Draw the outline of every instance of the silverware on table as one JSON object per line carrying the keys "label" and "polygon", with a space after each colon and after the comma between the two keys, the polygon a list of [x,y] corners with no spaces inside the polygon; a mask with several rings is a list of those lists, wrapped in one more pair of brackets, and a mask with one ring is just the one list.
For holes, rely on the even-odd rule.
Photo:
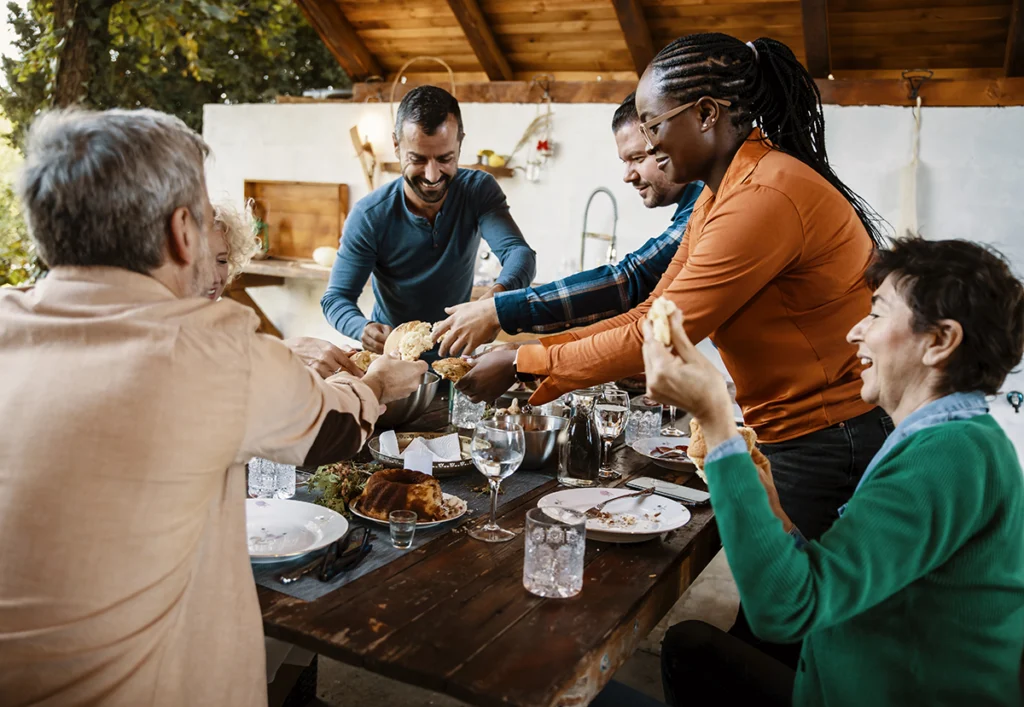
{"label": "silverware on table", "polygon": [[655,490],[653,486],[642,491],[615,497],[598,504],[585,511],[586,518],[594,518],[598,516],[604,506],[615,501],[617,501],[628,498],[646,496],[653,494]]}

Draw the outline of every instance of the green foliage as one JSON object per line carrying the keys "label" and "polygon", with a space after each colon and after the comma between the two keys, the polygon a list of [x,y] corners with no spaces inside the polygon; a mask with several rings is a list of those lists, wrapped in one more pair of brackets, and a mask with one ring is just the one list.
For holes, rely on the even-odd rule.
{"label": "green foliage", "polygon": [[[70,26],[54,27],[54,7],[79,8],[78,18],[86,23],[89,33],[90,78],[82,87],[82,103],[95,109],[148,107],[177,115],[194,129],[201,131],[203,104],[269,102],[279,95],[299,95],[308,88],[347,87],[351,83],[292,0],[29,0],[25,9],[12,2],[7,5],[8,19],[16,36],[14,45],[21,58],[2,57],[2,70],[8,86],[0,86],[0,109],[12,123],[6,141],[21,149],[28,126],[39,112],[52,106],[57,73]],[[0,285],[32,282],[41,270],[31,246],[11,187],[10,166],[3,166],[4,152],[0,152]]]}
{"label": "green foliage", "polygon": [[[89,4],[87,21],[97,22],[109,10],[107,28],[90,26],[90,56],[97,57],[91,78],[84,88],[83,103],[98,109],[149,107],[177,115],[195,129],[200,130],[204,103],[270,102],[278,95],[299,95],[308,88],[346,87],[350,82],[292,0],[120,0],[78,0]],[[21,146],[25,129],[37,112],[50,106],[58,60],[68,28],[53,28],[53,0],[30,0],[26,12],[13,3],[8,4],[9,20],[17,35],[16,45],[22,54],[21,60],[3,59],[3,69],[9,88],[0,91],[0,105],[14,124],[13,141]]]}

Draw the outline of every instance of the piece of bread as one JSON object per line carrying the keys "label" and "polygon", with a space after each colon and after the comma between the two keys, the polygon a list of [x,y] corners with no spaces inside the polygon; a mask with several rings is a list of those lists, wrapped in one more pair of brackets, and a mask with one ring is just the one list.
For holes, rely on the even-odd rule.
{"label": "piece of bread", "polygon": [[433,370],[445,379],[457,384],[464,375],[471,370],[472,364],[467,360],[460,358],[453,357],[436,361],[432,365]]}
{"label": "piece of bread", "polygon": [[[707,447],[702,428],[695,417],[690,419],[691,440],[686,454],[696,466],[698,475],[706,482],[706,476],[704,470],[704,461],[707,454]],[[744,426],[738,429],[746,444],[748,450],[755,465],[770,475],[771,471],[770,462],[756,446],[757,437],[755,432],[752,428]]]}
{"label": "piece of bread", "polygon": [[351,360],[358,368],[364,372],[366,372],[373,361],[379,358],[379,354],[363,350],[351,356]]}
{"label": "piece of bread", "polygon": [[672,343],[671,334],[669,323],[669,318],[678,308],[672,301],[662,296],[655,300],[647,314],[647,318],[651,321],[653,328],[653,332],[655,339],[667,347],[671,347]]}
{"label": "piece of bread", "polygon": [[416,320],[402,324],[395,328],[385,341],[384,350],[384,355],[390,355],[397,352],[404,361],[417,361],[424,352],[432,350],[434,346],[431,324]]}

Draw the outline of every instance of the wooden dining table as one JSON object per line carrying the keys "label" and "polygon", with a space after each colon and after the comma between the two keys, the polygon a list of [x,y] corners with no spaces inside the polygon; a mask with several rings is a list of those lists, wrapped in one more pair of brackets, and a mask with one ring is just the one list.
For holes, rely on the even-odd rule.
{"label": "wooden dining table", "polygon": [[[690,508],[693,517],[684,527],[659,539],[635,544],[613,544],[587,540],[583,590],[571,599],[544,599],[529,593],[523,586],[524,543],[522,535],[507,543],[491,544],[471,539],[465,531],[487,520],[477,517],[423,544],[416,544],[407,554],[309,603],[263,587],[258,588],[266,634],[382,675],[445,694],[477,706],[508,705],[516,707],[581,706],[589,703],[671,608],[718,551],[720,543],[713,512],[707,505]],[[613,454],[613,466],[623,474],[614,487],[636,476],[651,476],[706,489],[695,474],[666,471],[625,446]],[[521,532],[527,512],[541,497],[558,489],[554,468],[551,481],[498,507],[499,525]],[[407,431],[441,431],[448,426],[447,398],[439,396],[423,418],[401,428]]]}

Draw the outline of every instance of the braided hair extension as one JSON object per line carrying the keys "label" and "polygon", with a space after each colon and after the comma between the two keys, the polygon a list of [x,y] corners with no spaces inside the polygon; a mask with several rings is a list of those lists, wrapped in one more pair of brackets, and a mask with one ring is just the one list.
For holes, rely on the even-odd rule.
{"label": "braided hair extension", "polygon": [[819,90],[814,80],[785,44],[769,38],[760,38],[749,44],[722,33],[704,33],[685,36],[675,40],[658,53],[650,65],[661,91],[684,104],[706,96],[730,101],[732,122],[737,128],[752,122],[762,129],[770,146],[794,157],[811,167],[832,185],[850,202],[876,247],[883,247],[888,238],[882,227],[883,219],[858,195],[841,181],[830,165],[826,151],[824,121]]}

